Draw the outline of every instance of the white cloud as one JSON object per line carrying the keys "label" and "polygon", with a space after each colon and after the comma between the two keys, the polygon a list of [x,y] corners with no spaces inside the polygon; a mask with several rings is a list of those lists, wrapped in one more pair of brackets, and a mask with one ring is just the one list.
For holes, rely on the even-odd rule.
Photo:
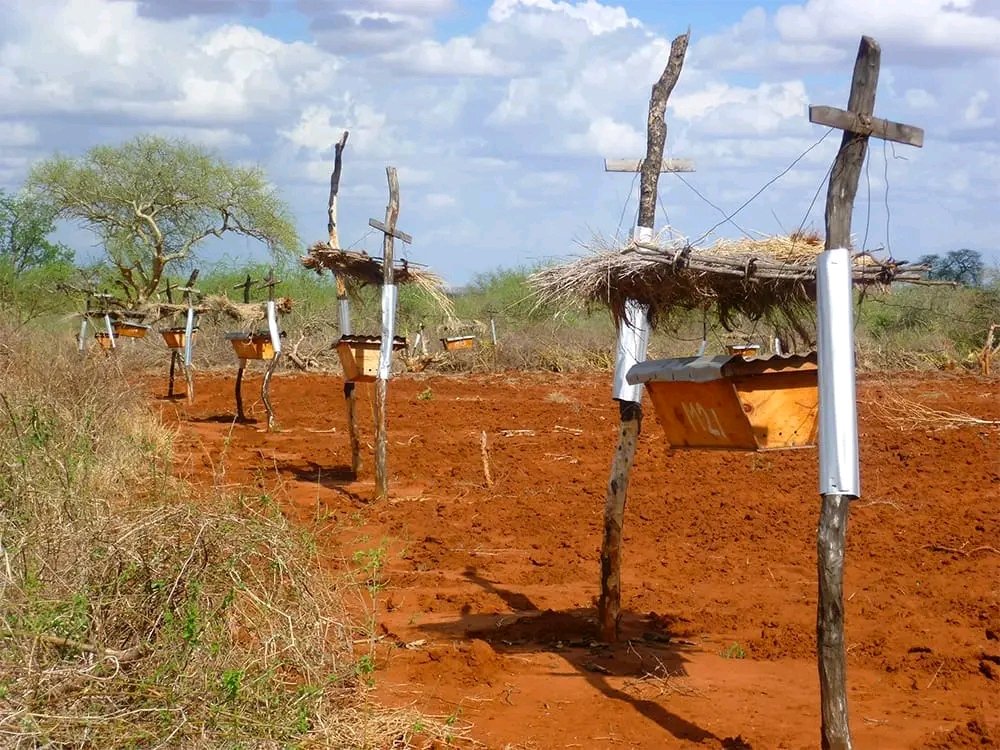
{"label": "white cloud", "polygon": [[632,126],[619,122],[608,116],[601,116],[590,122],[585,133],[571,134],[566,140],[567,148],[577,153],[595,156],[605,155],[631,157],[645,153],[645,135]]}
{"label": "white cloud", "polygon": [[966,124],[976,127],[988,127],[993,125],[997,120],[992,117],[984,117],[983,111],[985,106],[990,100],[990,94],[986,90],[980,89],[973,94],[963,112],[963,119]]}
{"label": "white cloud", "polygon": [[854,41],[863,33],[875,37],[886,47],[892,47],[896,55],[907,54],[914,63],[920,62],[911,55],[916,51],[955,53],[965,56],[972,55],[1000,56],[1000,18],[989,15],[967,0],[880,0],[874,3],[867,0],[810,0],[803,5],[789,5],[778,9],[775,18],[775,26],[783,40],[804,43],[818,42],[826,44]]}
{"label": "white cloud", "polygon": [[15,147],[31,146],[37,143],[39,139],[39,133],[36,127],[26,123],[13,121],[0,121],[0,146]]}
{"label": "white cloud", "polygon": [[489,12],[489,18],[496,23],[502,23],[521,13],[532,12],[547,14],[559,14],[573,20],[583,22],[591,34],[599,35],[629,27],[638,27],[642,25],[636,20],[631,18],[623,7],[603,5],[595,0],[586,0],[580,3],[563,2],[559,0],[494,0]]}
{"label": "white cloud", "polygon": [[904,97],[907,104],[916,109],[924,109],[934,107],[937,103],[936,98],[923,88],[913,88],[906,91]]}
{"label": "white cloud", "polygon": [[453,195],[444,193],[428,193],[423,198],[425,205],[429,208],[437,210],[451,208],[457,204],[457,201]]}
{"label": "white cloud", "polygon": [[758,134],[770,134],[786,131],[790,120],[794,126],[803,124],[808,103],[804,82],[798,80],[776,83],[763,83],[755,88],[737,87],[722,83],[713,83],[699,90],[674,97],[670,104],[670,109],[678,119],[695,123],[699,131],[714,134],[732,134],[750,132]]}
{"label": "white cloud", "polygon": [[386,53],[382,59],[392,64],[401,73],[408,74],[438,76],[506,76],[516,71],[515,66],[498,58],[488,49],[477,45],[476,41],[469,37],[455,37],[442,44],[432,40],[424,40],[397,51]]}

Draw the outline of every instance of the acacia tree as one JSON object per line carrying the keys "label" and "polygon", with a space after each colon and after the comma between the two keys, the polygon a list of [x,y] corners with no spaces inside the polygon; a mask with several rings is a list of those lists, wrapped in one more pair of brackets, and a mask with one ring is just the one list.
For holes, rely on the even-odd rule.
{"label": "acacia tree", "polygon": [[15,277],[35,268],[68,261],[72,258],[72,252],[62,244],[49,241],[48,236],[54,231],[55,209],[29,193],[11,194],[0,189],[0,262]]}
{"label": "acacia tree", "polygon": [[951,281],[970,286],[979,286],[982,282],[985,269],[981,253],[970,249],[964,248],[958,250],[950,251],[944,256],[934,254],[921,256],[917,263],[926,265],[930,268],[928,276],[932,279]]}
{"label": "acacia tree", "polygon": [[191,260],[198,245],[208,238],[233,233],[261,240],[276,254],[294,251],[299,243],[286,206],[258,169],[229,165],[218,156],[190,142],[145,135],[119,146],[98,146],[79,159],[57,155],[33,167],[28,186],[53,204],[60,217],[78,221],[98,234],[130,303],[142,302],[155,293],[166,270]]}

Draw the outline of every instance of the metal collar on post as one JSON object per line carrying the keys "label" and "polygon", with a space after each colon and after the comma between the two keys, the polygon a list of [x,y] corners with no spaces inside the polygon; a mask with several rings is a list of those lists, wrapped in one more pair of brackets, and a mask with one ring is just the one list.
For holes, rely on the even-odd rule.
{"label": "metal collar on post", "polygon": [[392,358],[398,290],[396,284],[388,284],[382,286],[382,308],[383,314],[381,343],[378,374],[378,378],[386,381],[390,378]]}
{"label": "metal collar on post", "polygon": [[819,419],[819,487],[821,494],[860,496],[860,482],[855,371],[853,299],[852,294],[852,264],[849,251],[843,247],[822,252],[817,259],[817,296]]}
{"label": "metal collar on post", "polygon": [[[616,350],[616,362],[614,374],[612,398],[619,401],[641,403],[643,390],[641,385],[630,385],[626,379],[626,375],[633,366],[645,360],[646,356],[650,331],[646,307],[633,300],[628,300],[625,305],[624,317],[619,326]],[[653,229],[648,227],[635,227],[634,237],[637,242],[651,242],[653,238]]]}
{"label": "metal collar on post", "polygon": [[268,300],[266,304],[268,330],[276,358],[281,352],[281,345],[280,332],[277,325],[276,304],[274,300]]}

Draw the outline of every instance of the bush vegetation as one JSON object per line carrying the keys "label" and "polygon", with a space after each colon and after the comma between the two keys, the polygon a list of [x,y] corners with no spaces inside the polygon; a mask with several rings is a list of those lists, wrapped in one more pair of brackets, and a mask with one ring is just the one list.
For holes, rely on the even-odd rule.
{"label": "bush vegetation", "polygon": [[371,670],[372,651],[357,646],[375,634],[367,624],[355,625],[343,601],[366,587],[366,570],[335,577],[318,564],[316,542],[304,529],[291,527],[267,497],[200,491],[172,476],[172,435],[145,406],[142,390],[128,385],[111,359],[68,357],[63,342],[52,336],[3,328],[0,343],[0,639],[0,745],[15,747],[289,747],[309,745],[367,748],[408,747],[417,726],[425,737],[436,736],[438,725],[409,711],[385,711],[367,703],[365,675]]}

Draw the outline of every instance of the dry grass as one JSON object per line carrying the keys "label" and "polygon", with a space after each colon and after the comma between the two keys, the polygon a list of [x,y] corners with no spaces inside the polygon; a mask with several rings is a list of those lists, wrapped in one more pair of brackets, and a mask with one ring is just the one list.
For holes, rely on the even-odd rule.
{"label": "dry grass", "polygon": [[961,427],[1000,427],[1000,420],[988,420],[961,412],[931,408],[925,404],[900,395],[888,383],[877,399],[862,401],[871,416],[889,426],[901,430],[923,429],[928,430],[953,429]]}
{"label": "dry grass", "polygon": [[290,527],[274,506],[262,497],[200,498],[171,475],[171,434],[152,416],[120,376],[114,358],[83,359],[55,354],[55,344],[38,344],[4,330],[0,380],[0,584],[0,745],[7,747],[285,747],[291,745],[370,748],[407,747],[464,734],[464,729],[421,718],[414,711],[388,712],[368,704],[365,676],[373,665],[357,657],[357,640],[371,634],[348,619],[343,601],[353,578],[330,575],[318,564],[315,544],[307,534]]}
{"label": "dry grass", "polygon": [[[708,248],[691,248],[685,241],[634,243],[621,247],[596,237],[587,256],[540,270],[529,279],[539,305],[565,308],[581,302],[608,306],[617,321],[623,320],[626,301],[635,300],[648,307],[650,320],[654,327],[680,310],[714,310],[723,326],[730,330],[740,315],[755,321],[772,315],[798,330],[803,327],[797,318],[811,308],[816,295],[815,262],[824,245],[815,234],[796,234],[786,237],[764,237],[756,239],[723,240]],[[854,283],[866,286],[904,279],[914,281],[921,279],[920,269],[891,261],[879,262],[864,252],[854,257]]]}
{"label": "dry grass", "polygon": [[[307,250],[308,254],[301,259],[302,266],[320,273],[327,269],[343,280],[349,291],[353,291],[362,286],[381,286],[383,282],[383,263],[381,259],[370,256],[366,253],[330,248],[326,242],[316,242]],[[393,282],[398,285],[411,284],[422,290],[440,309],[449,320],[455,317],[453,303],[444,291],[444,283],[441,277],[425,269],[401,261],[393,265]]]}

